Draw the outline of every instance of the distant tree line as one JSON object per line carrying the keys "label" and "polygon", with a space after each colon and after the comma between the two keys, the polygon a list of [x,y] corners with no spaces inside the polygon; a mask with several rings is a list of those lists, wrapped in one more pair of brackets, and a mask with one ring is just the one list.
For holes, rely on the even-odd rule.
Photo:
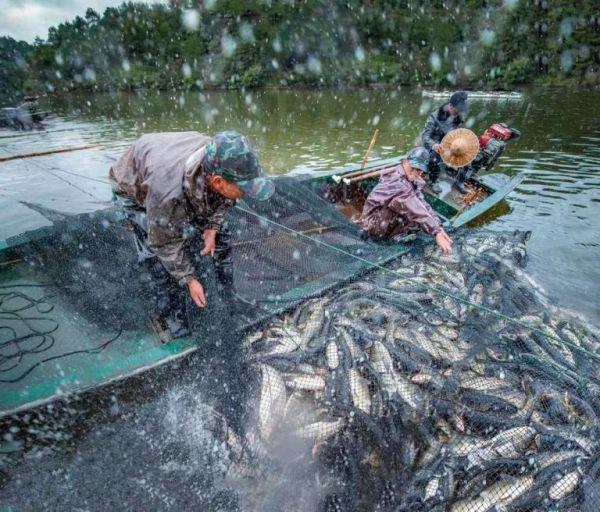
{"label": "distant tree line", "polygon": [[579,83],[596,86],[599,82],[600,52],[600,13],[596,0],[334,0],[171,0],[167,5],[130,3],[107,8],[102,15],[90,8],[83,16],[49,29],[47,40],[38,39],[31,45],[5,37],[0,38],[0,90],[15,96],[26,93],[61,92],[79,89],[104,90],[147,88],[216,88],[314,86],[356,86],[374,84],[413,84],[502,87],[525,83]]}

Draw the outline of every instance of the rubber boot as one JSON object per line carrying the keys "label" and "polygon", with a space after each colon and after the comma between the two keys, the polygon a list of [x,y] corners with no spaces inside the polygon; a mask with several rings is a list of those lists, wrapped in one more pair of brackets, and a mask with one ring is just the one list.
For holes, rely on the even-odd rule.
{"label": "rubber boot", "polygon": [[454,184],[455,187],[460,193],[465,194],[469,191],[468,190],[466,186],[466,176],[465,171],[461,170],[459,170],[456,176],[456,178]]}
{"label": "rubber boot", "polygon": [[432,191],[437,194],[441,193],[442,189],[438,182],[437,183],[440,173],[441,158],[435,151],[430,151],[428,166],[428,183]]}

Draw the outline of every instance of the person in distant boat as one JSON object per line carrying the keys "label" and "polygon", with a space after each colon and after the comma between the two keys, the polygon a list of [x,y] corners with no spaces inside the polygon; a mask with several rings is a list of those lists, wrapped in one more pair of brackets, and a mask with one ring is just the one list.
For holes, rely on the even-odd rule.
{"label": "person in distant boat", "polygon": [[[466,91],[459,91],[452,94],[449,101],[441,106],[438,110],[430,115],[427,120],[424,129],[421,134],[421,140],[422,144],[429,152],[429,161],[428,165],[429,179],[429,183],[432,189],[436,193],[441,193],[441,187],[437,182],[440,172],[440,165],[443,165],[440,155],[440,144],[445,135],[455,129],[463,127],[466,115],[468,111],[468,96]],[[464,193],[465,191],[461,173],[457,173],[455,184],[458,190]]]}
{"label": "person in distant boat", "polygon": [[379,183],[368,196],[358,223],[361,229],[370,236],[376,239],[392,241],[399,241],[409,234],[421,230],[435,238],[437,244],[445,254],[451,254],[452,240],[443,229],[440,219],[425,199],[422,193],[425,182],[422,177],[428,169],[429,153],[424,147],[418,147],[411,150],[403,161],[392,171],[381,176]]}
{"label": "person in distant boat", "polygon": [[151,258],[154,254],[171,277],[181,286],[186,287],[193,302],[200,308],[206,306],[206,295],[188,246],[189,226],[202,234],[204,245],[199,255],[210,255],[215,258],[216,275],[222,285],[231,287],[233,283],[233,271],[229,245],[230,235],[223,225],[226,211],[245,195],[258,200],[267,200],[274,191],[274,183],[265,177],[255,151],[248,138],[234,131],[223,131],[212,137],[195,132],[174,132],[145,134],[131,145],[117,163],[110,168],[109,175],[115,194],[124,204],[145,214],[141,223],[147,236],[147,244]]}

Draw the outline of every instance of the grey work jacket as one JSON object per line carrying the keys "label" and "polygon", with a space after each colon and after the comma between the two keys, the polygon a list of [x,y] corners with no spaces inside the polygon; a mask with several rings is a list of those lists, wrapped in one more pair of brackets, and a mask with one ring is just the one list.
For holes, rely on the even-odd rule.
{"label": "grey work jacket", "polygon": [[235,202],[208,191],[203,169],[200,163],[204,148],[211,137],[195,132],[168,132],[143,135],[128,148],[117,163],[110,168],[109,176],[116,193],[130,198],[139,206],[145,209],[148,223],[148,244],[170,274],[181,284],[196,273],[186,246],[184,231],[185,223],[200,222],[207,228],[219,230],[223,223],[225,213]]}

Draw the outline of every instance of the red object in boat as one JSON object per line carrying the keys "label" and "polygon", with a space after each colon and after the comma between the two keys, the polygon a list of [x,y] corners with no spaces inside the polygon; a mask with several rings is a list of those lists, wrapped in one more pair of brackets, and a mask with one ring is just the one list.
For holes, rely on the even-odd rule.
{"label": "red object in boat", "polygon": [[499,140],[504,141],[508,140],[512,135],[512,131],[506,124],[500,123],[494,123],[489,127],[483,135],[479,138],[479,142],[480,148],[486,147],[490,139],[494,138]]}

